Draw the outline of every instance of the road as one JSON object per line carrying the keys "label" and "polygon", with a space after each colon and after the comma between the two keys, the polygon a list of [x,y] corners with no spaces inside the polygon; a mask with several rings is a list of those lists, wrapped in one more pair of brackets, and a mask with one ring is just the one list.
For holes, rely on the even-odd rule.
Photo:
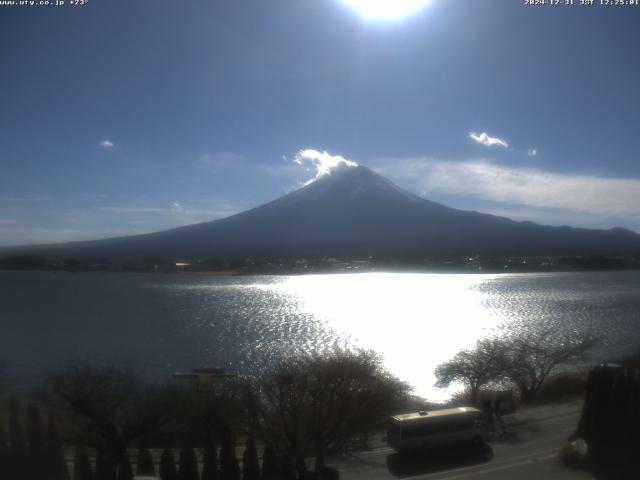
{"label": "road", "polygon": [[343,480],[354,480],[423,479],[427,480],[504,479],[532,480],[542,478],[546,480],[564,479],[568,480],[593,479],[591,475],[585,472],[568,469],[557,458],[558,451],[576,427],[579,417],[579,406],[575,404],[563,407],[545,407],[521,413],[508,419],[507,433],[502,439],[491,443],[493,457],[488,461],[484,455],[464,450],[450,454],[438,454],[431,457],[398,462],[398,458],[391,449],[384,447],[335,460],[332,465],[339,469]]}

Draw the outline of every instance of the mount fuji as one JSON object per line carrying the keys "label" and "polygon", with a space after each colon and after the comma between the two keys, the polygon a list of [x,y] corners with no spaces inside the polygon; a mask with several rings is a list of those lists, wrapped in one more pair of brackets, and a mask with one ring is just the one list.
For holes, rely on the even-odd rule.
{"label": "mount fuji", "polygon": [[529,222],[518,222],[502,217],[446,207],[405,191],[382,176],[363,166],[340,165],[306,186],[262,206],[222,219],[149,234],[60,244],[7,248],[0,250],[0,255],[28,253],[53,257],[74,256],[80,258],[100,257],[105,258],[233,258],[256,257],[299,258],[306,257],[416,257],[457,255],[520,256],[549,255],[637,255],[640,251],[640,235],[622,228],[606,230],[543,226]]}

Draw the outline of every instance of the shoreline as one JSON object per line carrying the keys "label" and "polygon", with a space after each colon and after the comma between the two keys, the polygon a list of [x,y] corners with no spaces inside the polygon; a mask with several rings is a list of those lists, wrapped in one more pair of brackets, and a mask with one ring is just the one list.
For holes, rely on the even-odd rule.
{"label": "shoreline", "polygon": [[492,270],[488,269],[484,270],[461,268],[408,269],[402,268],[374,269],[339,269],[254,271],[228,270],[182,270],[94,269],[66,269],[62,268],[28,269],[22,269],[0,268],[0,272],[46,272],[79,274],[84,273],[135,273],[192,276],[228,277],[237,276],[289,276],[355,274],[382,273],[387,274],[435,274],[486,275],[550,274],[563,273],[607,273],[630,272],[640,272],[640,267],[629,267],[631,268],[591,269],[544,269]]}

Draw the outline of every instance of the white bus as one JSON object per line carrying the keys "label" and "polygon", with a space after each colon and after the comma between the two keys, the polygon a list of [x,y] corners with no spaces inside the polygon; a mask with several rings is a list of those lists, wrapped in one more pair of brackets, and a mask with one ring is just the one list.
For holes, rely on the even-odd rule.
{"label": "white bus", "polygon": [[438,447],[476,443],[480,444],[484,443],[488,432],[484,415],[480,410],[470,407],[459,407],[440,410],[422,411],[390,416],[387,433],[387,440],[390,447],[401,453]]}

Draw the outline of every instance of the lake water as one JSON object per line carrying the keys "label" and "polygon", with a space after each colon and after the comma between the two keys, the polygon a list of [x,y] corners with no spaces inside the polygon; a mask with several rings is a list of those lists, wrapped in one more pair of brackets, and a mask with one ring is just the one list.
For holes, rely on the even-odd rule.
{"label": "lake water", "polygon": [[282,356],[339,345],[356,345],[373,349],[383,355],[387,369],[414,386],[418,394],[436,400],[447,395],[434,387],[433,369],[465,346],[473,345],[478,338],[542,324],[554,327],[559,332],[590,332],[603,338],[595,354],[597,360],[634,351],[640,347],[640,272],[500,274],[419,274],[383,273],[287,276],[224,277],[185,275],[101,273],[5,272],[0,272],[0,360],[21,384],[48,370],[73,362],[96,360],[127,362],[147,375],[157,377],[203,365],[216,365],[244,373],[258,372]]}

